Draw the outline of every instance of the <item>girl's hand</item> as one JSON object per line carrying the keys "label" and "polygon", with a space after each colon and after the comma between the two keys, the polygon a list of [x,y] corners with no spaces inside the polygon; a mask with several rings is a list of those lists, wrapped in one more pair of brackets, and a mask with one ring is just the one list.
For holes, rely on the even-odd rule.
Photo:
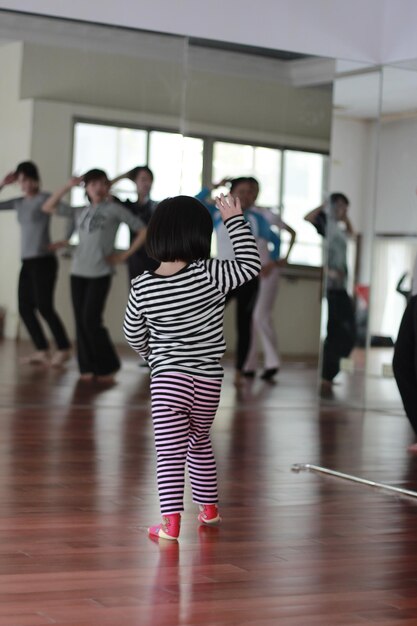
{"label": "girl's hand", "polygon": [[67,188],[70,189],[77,186],[81,186],[84,180],[84,177],[82,176],[74,176],[70,178],[66,185]]}
{"label": "girl's hand", "polygon": [[67,240],[61,240],[63,241],[59,241],[51,243],[47,246],[48,251],[55,251],[68,247],[69,243],[69,241]]}
{"label": "girl's hand", "polygon": [[217,207],[221,214],[224,223],[228,219],[235,216],[242,215],[241,205],[239,198],[234,199],[230,193],[225,197],[222,193],[215,201]]}
{"label": "girl's hand", "polygon": [[0,187],[3,187],[7,185],[12,184],[15,182],[16,182],[17,178],[16,172],[13,171],[13,172],[8,173],[0,183]]}
{"label": "girl's hand", "polygon": [[228,177],[225,177],[217,183],[212,182],[212,188],[215,189],[219,187],[223,187],[224,186],[228,183],[232,181],[232,178]]}
{"label": "girl's hand", "polygon": [[106,262],[110,265],[116,265],[124,263],[127,260],[128,256],[125,252],[121,253],[114,253],[106,258]]}

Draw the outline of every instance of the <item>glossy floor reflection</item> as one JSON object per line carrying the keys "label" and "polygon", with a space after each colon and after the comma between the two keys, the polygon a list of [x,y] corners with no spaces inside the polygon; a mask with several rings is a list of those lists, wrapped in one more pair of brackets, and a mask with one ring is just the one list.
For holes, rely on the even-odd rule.
{"label": "glossy floor reflection", "polygon": [[[413,438],[404,415],[339,408],[336,403],[317,404],[315,369],[293,363],[285,366],[276,385],[254,381],[237,392],[231,384],[232,370],[227,368],[222,402],[213,433],[220,474],[223,523],[220,528],[199,528],[188,491],[180,544],[151,541],[145,527],[159,518],[155,486],[155,465],[149,409],[148,376],[127,350],[118,384],[110,388],[78,383],[74,363],[61,372],[20,366],[14,343],[0,343],[0,626],[33,626],[59,623],[68,626],[155,626],[198,625],[289,626],[371,624],[417,624],[417,502],[307,473],[295,474],[289,470],[294,462],[311,462],[380,481],[417,489],[417,461],[406,454],[405,447]],[[22,355],[28,346],[18,348]]]}

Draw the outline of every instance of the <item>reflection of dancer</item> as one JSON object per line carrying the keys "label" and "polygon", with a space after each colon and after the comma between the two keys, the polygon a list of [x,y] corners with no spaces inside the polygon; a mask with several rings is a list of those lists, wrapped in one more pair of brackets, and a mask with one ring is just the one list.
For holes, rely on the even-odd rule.
{"label": "reflection of dancer", "polygon": [[411,296],[411,289],[405,289],[404,287],[404,283],[409,273],[405,272],[400,278],[397,284],[396,289],[396,290],[399,294],[404,296],[408,302]]}
{"label": "reflection of dancer", "polygon": [[[143,244],[146,234],[142,222],[119,204],[108,199],[109,189],[109,181],[104,171],[96,169],[88,171],[83,177],[74,177],[62,188],[53,194],[45,203],[43,207],[44,212],[70,217],[75,214],[80,243],[75,250],[71,274],[71,292],[76,325],[78,361],[81,377],[87,381],[95,377],[105,382],[111,382],[114,375],[120,367],[120,362],[108,332],[103,323],[103,316],[106,300],[110,289],[114,263],[124,263],[130,255]],[[122,253],[113,254],[113,248],[116,235],[120,223],[125,223],[138,234],[129,249]],[[61,202],[62,197],[74,186],[84,184],[90,203],[87,207],[74,208]]]}
{"label": "reflection of dancer", "polygon": [[279,215],[266,208],[257,207],[255,203],[259,192],[259,184],[255,178],[251,178],[253,194],[252,206],[251,211],[256,212],[263,216],[270,225],[282,230],[289,232],[291,237],[286,256],[280,259],[273,259],[266,240],[261,238],[257,239],[258,248],[260,253],[262,267],[258,294],[252,320],[252,335],[251,344],[244,368],[244,375],[254,377],[257,363],[257,336],[260,339],[264,355],[264,371],[260,378],[267,380],[271,380],[279,370],[280,364],[277,335],[273,320],[273,307],[278,292],[280,279],[280,267],[286,265],[292,248],[295,242],[296,234],[294,230],[282,220]]}
{"label": "reflection of dancer", "polygon": [[130,345],[150,364],[152,376],[151,383],[152,409],[157,455],[157,474],[162,523],[149,529],[150,534],[168,539],[178,539],[183,502],[185,463],[188,467],[194,500],[200,505],[199,522],[210,524],[219,522],[216,467],[209,434],[219,401],[223,371],[219,363],[224,352],[223,319],[226,294],[259,274],[260,264],[256,243],[248,225],[244,221],[239,202],[222,196],[216,203],[229,234],[234,253],[234,260],[209,259],[213,223],[208,211],[194,198],[180,196],[165,200],[158,205],[149,225],[147,240],[148,253],[161,263],[155,272],[146,272],[133,282],[124,323],[125,336]]}
{"label": "reflection of dancer", "polygon": [[[154,179],[153,174],[149,167],[145,166],[138,166],[111,181],[112,185],[124,178],[128,178],[135,183],[137,191],[137,200],[134,202],[128,199],[123,202],[124,206],[147,226],[154,211],[158,203],[151,199],[150,195]],[[142,246],[131,255],[127,259],[130,281],[147,270],[155,270],[159,264],[149,257],[146,252],[145,246]],[[136,235],[131,229],[130,232],[130,243],[132,244]]]}
{"label": "reflection of dancer", "polygon": [[[410,292],[408,292],[408,301],[407,306],[402,318],[394,351],[393,364],[393,370],[395,378],[402,400],[406,414],[415,433],[417,436],[417,257],[413,273],[412,287]],[[410,452],[417,453],[417,443],[414,443],[408,448]]]}
{"label": "reflection of dancer", "polygon": [[[50,217],[42,211],[42,206],[50,194],[40,191],[40,177],[36,165],[30,161],[19,164],[15,172],[8,174],[0,184],[0,189],[9,184],[17,182],[21,188],[23,196],[0,203],[0,210],[15,210],[21,229],[21,251],[22,265],[20,273],[18,290],[19,312],[37,351],[28,358],[28,362],[60,366],[70,357],[70,344],[63,324],[54,307],[54,293],[58,270],[58,264],[51,245],[49,231]],[[57,351],[50,362],[48,341],[37,316],[38,311],[48,325],[57,345]]]}
{"label": "reflection of dancer", "polygon": [[[325,204],[306,214],[305,219],[313,224],[319,234],[326,237],[327,251],[327,261],[326,266],[327,274],[326,293],[328,304],[328,315],[327,336],[324,343],[323,350],[322,381],[322,393],[331,393],[333,380],[340,370],[340,359],[348,356],[354,347],[356,334],[353,302],[347,292],[347,245],[348,237],[353,235],[353,229],[347,214],[349,203],[348,197],[341,193],[331,193],[328,204],[328,212],[325,211]],[[343,223],[344,229],[339,225]]]}
{"label": "reflection of dancer", "polygon": [[[246,361],[251,341],[252,318],[258,292],[259,280],[257,277],[234,290],[227,296],[227,303],[232,299],[236,299],[236,317],[237,335],[236,358],[236,383],[240,383],[240,377]],[[231,181],[230,193],[234,197],[239,199],[245,219],[249,224],[257,242],[263,240],[272,244],[273,248],[271,255],[274,260],[278,260],[279,254],[280,240],[278,236],[271,228],[267,220],[258,212],[252,211],[253,199],[253,178],[241,177]],[[197,196],[210,211],[217,237],[218,259],[229,260],[234,259],[234,253],[227,229],[224,225],[220,214],[212,204],[206,201],[210,192],[210,188],[205,188]],[[218,186],[212,184],[212,188]],[[226,178],[219,186],[227,180]]]}

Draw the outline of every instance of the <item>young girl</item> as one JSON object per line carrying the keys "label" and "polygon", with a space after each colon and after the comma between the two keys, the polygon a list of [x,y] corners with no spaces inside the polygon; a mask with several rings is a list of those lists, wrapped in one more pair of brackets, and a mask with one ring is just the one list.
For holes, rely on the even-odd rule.
{"label": "young girl", "polygon": [[146,244],[149,255],[161,263],[155,272],[148,271],[133,281],[125,317],[124,330],[127,341],[149,363],[151,370],[152,413],[157,454],[157,474],[162,523],[148,529],[151,535],[168,539],[177,539],[180,531],[180,518],[183,507],[185,463],[188,467],[194,501],[200,505],[199,521],[205,525],[219,522],[216,468],[209,433],[219,403],[223,370],[219,363],[225,349],[223,333],[223,318],[226,294],[254,278],[260,272],[260,262],[256,243],[249,226],[243,218],[239,200],[222,196],[216,202],[230,237],[235,255],[235,260],[209,259],[213,222],[207,209],[195,198],[181,196],[165,200],[158,205],[149,225]]}
{"label": "young girl", "polygon": [[[76,326],[78,362],[82,380],[89,380],[94,377],[103,382],[112,382],[114,375],[120,367],[120,362],[108,332],[103,323],[104,308],[111,284],[114,263],[122,263],[144,243],[146,231],[140,219],[134,216],[117,202],[109,200],[109,181],[104,171],[96,169],[88,171],[83,177],[74,177],[62,188],[48,198],[42,209],[47,213],[54,213],[67,217],[75,216],[80,241],[74,255],[71,276],[71,292]],[[123,221],[137,234],[128,251],[113,254],[114,242],[119,225]],[[73,187],[83,183],[90,203],[87,207],[73,208],[61,202],[62,197]]]}
{"label": "young girl", "polygon": [[[0,203],[0,211],[15,209],[21,230],[21,253],[22,265],[19,278],[18,291],[18,299],[19,313],[37,350],[26,359],[27,362],[46,365],[61,366],[70,356],[70,343],[64,326],[54,306],[54,293],[58,270],[58,263],[51,244],[49,231],[50,217],[42,211],[42,206],[51,194],[41,191],[39,170],[33,162],[27,161],[19,164],[14,172],[9,173],[0,183],[0,190],[8,184],[19,183],[23,196]],[[49,344],[38,318],[39,312],[48,326],[55,341],[57,349],[51,360],[49,350]]]}

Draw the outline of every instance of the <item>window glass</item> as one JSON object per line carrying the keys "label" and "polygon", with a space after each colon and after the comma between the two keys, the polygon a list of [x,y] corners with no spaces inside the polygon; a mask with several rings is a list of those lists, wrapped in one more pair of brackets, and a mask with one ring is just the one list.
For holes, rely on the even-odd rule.
{"label": "window glass", "polygon": [[213,148],[213,181],[218,182],[225,177],[232,178],[243,176],[253,176],[260,182],[260,192],[257,202],[260,206],[277,207],[279,203],[281,166],[281,151],[276,149],[216,141]]}
{"label": "window glass", "polygon": [[181,194],[194,195],[201,189],[202,183],[203,153],[203,140],[198,138],[183,137],[182,134],[157,131],[151,131],[149,141],[149,165],[153,172],[155,179],[153,189],[153,197],[158,200]]}
{"label": "window glass", "polygon": [[[103,169],[111,179],[137,165],[146,164],[147,132],[139,129],[121,128],[108,125],[77,122],[74,127],[73,173],[79,175],[93,168]],[[113,186],[112,193],[122,200],[130,199],[134,200],[136,196],[134,183],[127,179],[123,179]],[[130,244],[129,228],[124,224],[120,224],[115,243],[117,249],[127,249]],[[71,203],[75,206],[83,206],[86,201],[84,189],[77,187],[71,191]],[[72,243],[77,244],[77,236],[73,235]]]}
{"label": "window glass", "polygon": [[304,220],[305,214],[322,203],[323,197],[323,182],[327,161],[326,157],[320,154],[289,150],[284,150],[284,166],[282,208],[282,219],[292,227],[297,233],[296,243],[291,253],[290,260],[293,263],[318,266],[322,265],[322,239],[313,226]]}

